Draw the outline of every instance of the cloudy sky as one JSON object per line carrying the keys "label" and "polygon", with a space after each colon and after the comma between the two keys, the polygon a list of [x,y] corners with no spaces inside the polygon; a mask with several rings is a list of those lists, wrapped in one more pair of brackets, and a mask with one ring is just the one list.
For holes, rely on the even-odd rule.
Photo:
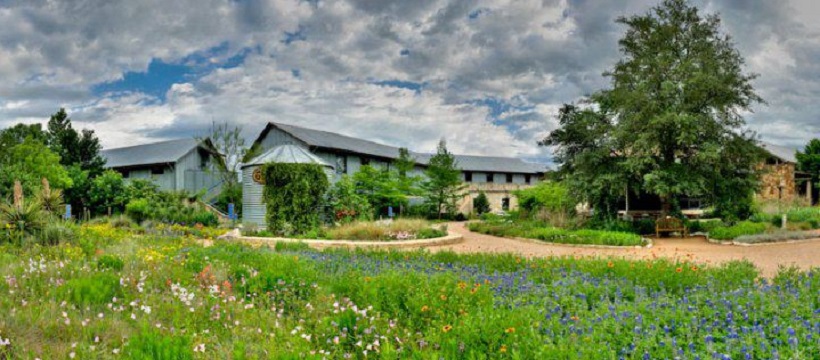
{"label": "cloudy sky", "polygon": [[[127,1],[39,0],[0,0],[0,128],[19,122],[43,122],[60,107],[66,107],[77,126],[95,129],[107,148],[204,134],[213,120],[242,126],[251,141],[269,120],[313,127],[431,152],[440,137],[446,138],[452,151],[470,154],[512,156],[545,161],[550,153],[534,143],[556,127],[555,115],[560,104],[570,102],[609,84],[601,74],[618,60],[617,41],[625,29],[613,22],[616,16],[647,12],[658,0],[241,0],[131,0]],[[815,0],[693,0],[703,11],[721,13],[725,31],[733,36],[751,71],[761,75],[754,84],[769,105],[760,105],[747,118],[750,128],[759,132],[764,140],[795,148],[820,135],[820,21],[820,7]]]}

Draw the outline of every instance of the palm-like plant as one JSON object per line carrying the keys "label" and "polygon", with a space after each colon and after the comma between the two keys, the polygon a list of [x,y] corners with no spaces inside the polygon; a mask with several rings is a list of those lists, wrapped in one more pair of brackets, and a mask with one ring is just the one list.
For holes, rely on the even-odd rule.
{"label": "palm-like plant", "polygon": [[43,177],[42,182],[42,190],[37,196],[37,200],[41,205],[43,211],[58,216],[64,205],[63,198],[63,194],[61,190],[57,189],[52,190],[47,179]]}

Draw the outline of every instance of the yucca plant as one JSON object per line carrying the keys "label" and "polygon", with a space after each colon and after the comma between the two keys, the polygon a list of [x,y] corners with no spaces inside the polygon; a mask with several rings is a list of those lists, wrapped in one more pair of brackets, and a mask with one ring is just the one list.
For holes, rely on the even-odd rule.
{"label": "yucca plant", "polygon": [[20,239],[25,235],[31,235],[40,231],[46,225],[46,215],[41,204],[37,200],[26,202],[23,196],[22,186],[17,180],[14,187],[13,202],[0,205],[0,223],[4,223],[10,233]]}
{"label": "yucca plant", "polygon": [[61,190],[57,189],[51,189],[47,178],[42,178],[42,189],[37,198],[45,212],[58,216],[62,210],[64,205],[63,200],[63,194]]}

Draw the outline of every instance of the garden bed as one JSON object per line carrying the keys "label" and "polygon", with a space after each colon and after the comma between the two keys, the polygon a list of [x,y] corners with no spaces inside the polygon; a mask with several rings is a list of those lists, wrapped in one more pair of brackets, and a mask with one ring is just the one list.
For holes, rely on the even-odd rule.
{"label": "garden bed", "polygon": [[267,231],[248,231],[243,233],[244,237],[259,238],[271,238],[314,241],[321,240],[356,241],[384,242],[407,241],[439,238],[448,236],[446,225],[434,225],[429,221],[417,219],[397,219],[399,220],[376,221],[358,221],[337,226],[323,227],[295,236],[280,236]]}
{"label": "garden bed", "polygon": [[[666,260],[628,261],[621,259],[576,259],[569,257],[529,259],[508,255],[329,250],[318,252],[297,244],[261,249],[221,241],[208,248],[197,245],[190,237],[129,235],[127,230],[96,225],[83,228],[83,249],[70,242],[49,248],[0,247],[0,310],[5,316],[0,328],[0,358],[150,358],[159,353],[175,359],[248,358],[563,358],[604,359],[620,357],[633,358],[712,357],[715,352],[730,358],[818,358],[815,323],[802,320],[816,316],[814,307],[807,300],[818,293],[817,273],[783,269],[771,280],[760,278],[756,269],[746,261],[714,266]],[[717,306],[740,310],[715,327],[710,322],[688,321],[688,317],[715,319]],[[738,336],[739,330],[748,328],[757,329]],[[669,346],[676,338],[680,347]]]}
{"label": "garden bed", "polygon": [[584,229],[578,230],[569,230],[552,227],[533,221],[519,221],[506,220],[489,222],[483,221],[470,223],[468,227],[470,231],[496,236],[520,239],[528,239],[544,243],[552,243],[569,245],[584,246],[640,247],[650,245],[648,240],[632,233]]}

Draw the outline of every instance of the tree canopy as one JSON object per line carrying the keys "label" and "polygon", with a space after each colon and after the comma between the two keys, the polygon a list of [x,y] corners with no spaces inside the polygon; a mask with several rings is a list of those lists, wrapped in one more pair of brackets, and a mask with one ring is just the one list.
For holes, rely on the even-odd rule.
{"label": "tree canopy", "polygon": [[439,143],[437,149],[437,153],[430,158],[427,169],[425,171],[427,178],[421,186],[425,193],[425,201],[439,218],[444,213],[451,215],[456,212],[456,201],[463,196],[464,187],[461,178],[461,172],[454,156],[447,149],[445,140],[442,139]]}
{"label": "tree canopy", "polygon": [[0,160],[0,194],[10,194],[15,180],[19,180],[27,193],[31,194],[41,187],[42,179],[46,178],[52,187],[59,189],[64,189],[72,186],[72,181],[67,172],[60,164],[60,157],[38,140],[28,136],[20,143],[9,148]]}
{"label": "tree canopy", "polygon": [[630,192],[641,191],[659,196],[664,212],[669,212],[680,195],[706,197],[716,203],[748,199],[756,187],[757,175],[753,170],[760,158],[753,134],[744,130],[743,112],[750,111],[753,104],[763,102],[750,84],[756,75],[743,72],[744,61],[729,37],[720,32],[720,19],[715,15],[701,16],[697,8],[682,0],[666,0],[646,14],[620,18],[616,21],[628,27],[619,44],[623,57],[606,75],[611,79],[611,87],[594,93],[583,108],[565,104],[558,117],[562,128],[552,133],[540,144],[557,147],[557,158],[571,188],[575,187],[596,209],[609,214],[615,212],[614,201]]}
{"label": "tree canopy", "polygon": [[799,170],[807,173],[811,176],[811,181],[817,189],[820,189],[820,139],[812,139],[805,147],[803,151],[797,153],[798,167]]}

